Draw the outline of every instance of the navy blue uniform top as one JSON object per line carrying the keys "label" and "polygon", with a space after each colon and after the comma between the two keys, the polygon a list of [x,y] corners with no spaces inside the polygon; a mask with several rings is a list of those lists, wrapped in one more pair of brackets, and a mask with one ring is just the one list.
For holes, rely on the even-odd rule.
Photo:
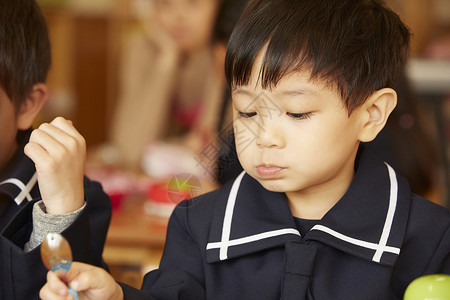
{"label": "navy blue uniform top", "polygon": [[[39,299],[39,291],[46,282],[46,269],[41,261],[40,246],[27,253],[23,252],[24,245],[29,239],[32,229],[32,209],[35,202],[41,200],[34,163],[24,154],[23,149],[31,134],[30,130],[18,134],[18,150],[0,175],[0,300],[8,300]],[[100,184],[85,178],[84,183],[86,207],[72,224],[62,233],[68,240],[71,245],[74,260],[81,261],[107,268],[102,258],[102,254],[111,215],[111,203],[109,197],[104,193]]]}
{"label": "navy blue uniform top", "polygon": [[288,205],[285,194],[268,191],[246,173],[242,173],[235,181],[225,185],[218,190],[181,203],[174,211],[169,222],[165,251],[159,269],[146,274],[141,292],[123,285],[126,299],[278,299],[401,299],[408,284],[417,277],[432,273],[450,273],[450,215],[447,209],[411,193],[408,183],[388,165],[377,159],[366,150],[361,150],[357,158],[355,176],[346,194],[303,237],[299,232]]}

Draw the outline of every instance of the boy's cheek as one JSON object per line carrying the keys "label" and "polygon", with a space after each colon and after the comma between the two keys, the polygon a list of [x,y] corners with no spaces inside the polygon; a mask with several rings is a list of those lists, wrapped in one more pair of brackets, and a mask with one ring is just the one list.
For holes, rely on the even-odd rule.
{"label": "boy's cheek", "polygon": [[250,148],[256,141],[256,137],[248,127],[242,125],[242,124],[238,125],[239,122],[235,122],[234,129],[235,141],[236,149],[238,156],[244,155],[244,151],[249,150],[248,148]]}

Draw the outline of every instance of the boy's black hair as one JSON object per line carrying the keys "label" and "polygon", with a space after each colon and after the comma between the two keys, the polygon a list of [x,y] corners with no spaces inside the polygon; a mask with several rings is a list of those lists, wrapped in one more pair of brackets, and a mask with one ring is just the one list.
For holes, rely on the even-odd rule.
{"label": "boy's black hair", "polygon": [[294,71],[311,71],[311,80],[322,80],[337,87],[349,113],[362,104],[374,91],[386,87],[394,87],[397,79],[404,70],[409,52],[410,32],[398,16],[381,1],[375,0],[252,0],[245,9],[230,38],[228,46],[225,64],[226,77],[229,85],[233,87],[248,84],[255,59],[260,50],[268,44],[260,76],[261,84],[265,89],[276,85],[282,77]]}
{"label": "boy's black hair", "polygon": [[38,5],[34,0],[0,0],[0,86],[15,105],[17,111],[26,99],[34,84],[39,83],[44,83],[51,63],[51,55],[50,44],[46,22]]}

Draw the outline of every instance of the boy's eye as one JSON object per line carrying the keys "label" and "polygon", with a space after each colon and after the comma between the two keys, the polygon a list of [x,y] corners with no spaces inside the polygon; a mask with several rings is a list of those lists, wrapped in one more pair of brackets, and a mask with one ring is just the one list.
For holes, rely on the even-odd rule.
{"label": "boy's eye", "polygon": [[291,113],[287,112],[286,115],[287,115],[293,119],[297,120],[301,120],[306,119],[311,117],[311,113]]}
{"label": "boy's eye", "polygon": [[244,118],[250,118],[256,115],[258,113],[254,112],[239,112],[239,117]]}

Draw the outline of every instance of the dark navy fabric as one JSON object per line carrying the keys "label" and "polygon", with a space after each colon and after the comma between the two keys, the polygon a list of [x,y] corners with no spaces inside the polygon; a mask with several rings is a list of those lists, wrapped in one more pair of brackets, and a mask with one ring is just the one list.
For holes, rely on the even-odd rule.
{"label": "dark navy fabric", "polygon": [[[41,199],[38,186],[34,164],[23,152],[23,148],[28,141],[32,130],[24,131],[18,134],[19,147],[14,156],[0,175],[0,198],[2,210],[0,218],[0,300],[8,300],[39,299],[38,293],[41,287],[45,284],[47,271],[41,261],[39,247],[27,253],[22,250],[29,238],[32,230],[32,210],[34,203]],[[86,209],[79,215],[73,224],[62,233],[68,240],[72,249],[74,260],[89,263],[108,269],[102,258],[102,254],[111,215],[111,205],[109,197],[104,193],[100,184],[84,177],[85,199],[87,203]]]}
{"label": "dark navy fabric", "polygon": [[179,204],[170,218],[165,249],[160,268],[147,274],[140,292],[124,286],[126,299],[222,299],[401,299],[408,284],[417,277],[433,273],[450,273],[450,215],[447,209],[411,193],[408,183],[388,166],[363,149],[358,155],[354,180],[346,193],[332,209],[302,237],[298,231],[284,194],[266,191],[256,180],[244,173],[236,181],[228,183],[218,190]]}
{"label": "dark navy fabric", "polygon": [[303,236],[308,232],[312,229],[311,228],[319,222],[319,220],[312,220],[308,219],[294,218],[295,223],[298,230],[302,236]]}

